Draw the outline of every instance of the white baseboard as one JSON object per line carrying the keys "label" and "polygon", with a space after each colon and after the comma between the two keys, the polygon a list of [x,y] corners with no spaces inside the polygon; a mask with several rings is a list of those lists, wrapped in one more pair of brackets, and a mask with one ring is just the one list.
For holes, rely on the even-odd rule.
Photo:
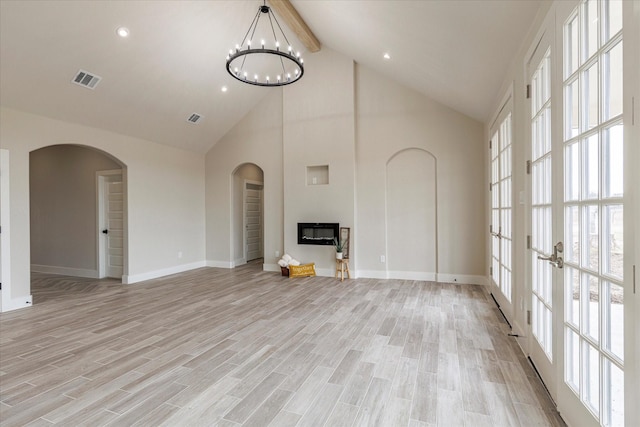
{"label": "white baseboard", "polygon": [[432,281],[436,281],[436,273],[428,272],[395,271],[377,270],[358,270],[356,273],[356,277],[361,278],[388,279],[409,280]]}
{"label": "white baseboard", "polygon": [[234,259],[233,266],[235,267],[247,264],[247,260],[244,258],[240,258],[235,260]]}
{"label": "white baseboard", "polygon": [[3,297],[1,298],[0,311],[5,312],[21,309],[32,306],[32,296],[28,294],[28,296],[9,299],[10,298]]}
{"label": "white baseboard", "polygon": [[91,278],[99,279],[99,274],[97,270],[89,269],[84,269],[65,267],[31,264],[31,271],[42,273],[61,275],[78,277]]}
{"label": "white baseboard", "polygon": [[389,278],[386,270],[357,270],[355,273],[355,277],[360,278],[384,279],[388,279]]}
{"label": "white baseboard", "polygon": [[206,266],[208,267],[221,268],[229,269],[234,268],[233,262],[229,261],[206,260]]}
{"label": "white baseboard", "polygon": [[443,283],[457,283],[466,284],[483,285],[487,285],[487,277],[478,275],[467,275],[445,274],[437,274],[436,281]]}
{"label": "white baseboard", "polygon": [[362,278],[385,279],[411,280],[434,281],[444,283],[454,283],[469,284],[484,285],[488,284],[486,276],[474,275],[452,274],[447,274],[428,272],[387,271],[385,270],[357,270],[355,277]]}
{"label": "white baseboard", "polygon": [[122,284],[130,284],[153,279],[173,274],[175,274],[191,270],[208,266],[208,262],[202,261],[180,265],[163,269],[132,275],[122,275]]}
{"label": "white baseboard", "polygon": [[281,267],[277,264],[269,264],[263,263],[263,271],[276,272],[281,272]]}
{"label": "white baseboard", "polygon": [[316,275],[322,277],[335,277],[335,272],[336,272],[334,268],[317,268],[316,266]]}

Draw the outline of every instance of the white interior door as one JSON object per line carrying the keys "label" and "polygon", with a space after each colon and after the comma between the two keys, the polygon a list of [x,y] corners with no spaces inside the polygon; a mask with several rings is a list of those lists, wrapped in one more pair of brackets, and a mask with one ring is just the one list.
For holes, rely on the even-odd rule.
{"label": "white interior door", "polygon": [[256,259],[263,258],[263,186],[261,183],[249,182],[245,182],[244,200],[245,246],[245,258],[247,262]]}
{"label": "white interior door", "polygon": [[124,187],[122,173],[110,173],[103,175],[99,175],[99,184],[100,240],[100,276],[121,279],[123,273],[124,257]]}

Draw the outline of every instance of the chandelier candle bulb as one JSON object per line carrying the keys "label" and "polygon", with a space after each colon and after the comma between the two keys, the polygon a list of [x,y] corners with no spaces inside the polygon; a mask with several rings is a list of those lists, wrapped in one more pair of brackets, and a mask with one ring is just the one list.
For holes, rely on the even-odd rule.
{"label": "chandelier candle bulb", "polygon": [[265,41],[263,40],[261,40],[261,48],[264,49],[265,43]]}

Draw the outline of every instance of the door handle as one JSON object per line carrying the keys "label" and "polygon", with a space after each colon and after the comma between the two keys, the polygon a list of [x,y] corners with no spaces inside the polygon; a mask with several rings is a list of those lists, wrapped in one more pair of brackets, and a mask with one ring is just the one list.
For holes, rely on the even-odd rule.
{"label": "door handle", "polygon": [[549,256],[543,256],[539,255],[536,257],[540,260],[550,261],[549,262],[552,266],[556,268],[563,268],[564,262],[562,257],[557,254],[563,252],[563,244],[561,241],[554,245],[553,254]]}
{"label": "door handle", "polygon": [[102,232],[104,234],[108,234],[108,229],[103,229]]}

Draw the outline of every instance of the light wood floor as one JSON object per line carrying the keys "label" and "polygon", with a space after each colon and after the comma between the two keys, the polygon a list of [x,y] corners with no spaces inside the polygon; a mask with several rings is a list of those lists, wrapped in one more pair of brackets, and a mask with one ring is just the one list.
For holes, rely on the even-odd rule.
{"label": "light wood floor", "polygon": [[439,284],[430,282],[364,279],[339,281],[331,278],[289,279],[248,266],[231,270],[207,268],[129,286],[103,281],[33,274],[34,307],[0,315],[0,423],[4,426],[86,425],[151,426],[401,426],[564,425],[520,350],[484,289],[480,286]]}

